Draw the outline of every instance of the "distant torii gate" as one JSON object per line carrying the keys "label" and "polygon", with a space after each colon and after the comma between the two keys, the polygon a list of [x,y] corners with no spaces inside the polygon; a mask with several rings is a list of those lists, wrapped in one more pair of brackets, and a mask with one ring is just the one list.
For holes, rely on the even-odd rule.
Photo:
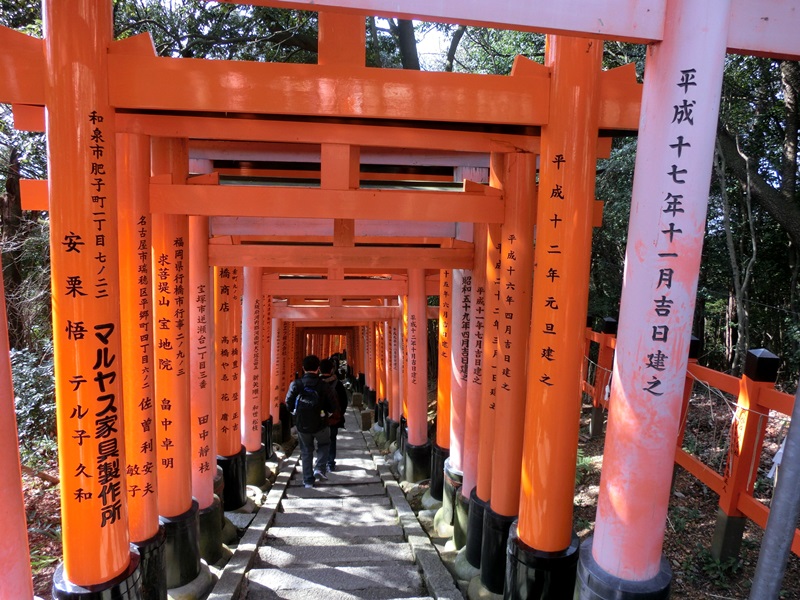
{"label": "distant torii gate", "polygon": [[[272,65],[156,58],[146,38],[111,41],[110,1],[79,0],[65,13],[54,0],[45,0],[45,42],[0,28],[0,72],[5,83],[0,100],[14,104],[16,127],[40,130],[47,121],[50,183],[25,185],[24,194],[50,196],[53,302],[62,494],[64,561],[55,581],[56,597],[69,598],[127,585],[138,577],[138,555],[129,551],[128,507],[136,498],[125,484],[126,449],[122,437],[122,324],[117,230],[142,224],[117,224],[118,184],[130,161],[148,164],[150,149],[136,137],[233,140],[237,143],[292,140],[321,145],[321,189],[222,187],[215,173],[188,177],[191,144],[177,140],[152,153],[155,170],[130,183],[149,191],[151,214],[159,221],[158,261],[152,266],[155,354],[156,418],[161,470],[185,461],[190,447],[186,425],[170,418],[174,410],[188,414],[189,360],[181,273],[190,237],[189,216],[332,220],[324,254],[315,246],[241,244],[212,230],[206,266],[292,268],[292,273],[321,273],[346,282],[344,274],[402,272],[408,276],[409,347],[425,347],[425,269],[474,269],[474,247],[441,244],[436,248],[357,247],[360,220],[503,223],[502,257],[499,349],[513,347],[505,367],[498,363],[498,411],[495,461],[509,470],[494,472],[489,522],[507,533],[517,509],[507,483],[522,480],[516,543],[505,587],[514,597],[539,593],[552,576],[567,588],[578,554],[563,505],[564,470],[576,441],[571,429],[578,396],[578,367],[568,379],[582,337],[586,298],[565,292],[563,284],[581,285],[583,257],[558,257],[560,247],[585,241],[595,147],[584,139],[571,146],[552,100],[558,92],[560,70],[551,70],[580,46],[594,57],[592,42],[550,40],[547,68],[523,63],[511,78],[364,69],[364,23],[343,13],[320,13],[320,65]],[[645,85],[611,413],[595,539],[579,554],[581,598],[605,598],[610,589],[666,598],[670,576],[661,549],[698,268],[725,49],[796,58],[798,16],[785,1],[729,0],[708,5],[684,0],[613,1],[597,5],[434,3],[411,0],[400,15],[652,43]],[[462,192],[413,192],[358,189],[359,146],[375,145],[493,153],[493,187],[465,183]],[[635,129],[638,103],[611,73],[597,77],[590,68],[581,80],[563,83],[587,92],[571,105],[592,138],[597,129]],[[448,132],[434,128],[390,128],[369,119],[452,121],[506,124],[515,134]],[[362,14],[391,14],[375,0],[273,1],[252,3],[310,9],[328,6]],[[190,116],[182,111],[359,118],[357,125]],[[421,447],[425,385],[409,376],[409,443]],[[183,488],[162,517],[179,529],[198,516]],[[537,252],[530,257],[531,208],[536,154],[541,154]],[[30,597],[30,573],[20,566],[10,588]],[[195,565],[183,563],[172,576],[179,584],[199,574]],[[518,363],[527,341],[517,323],[533,331],[527,366]],[[556,228],[566,214],[580,223],[568,236]],[[535,287],[516,268],[537,263]],[[510,419],[523,408],[527,391],[526,427]],[[89,562],[77,556],[88,548],[104,549]],[[542,140],[519,130],[541,125]],[[358,320],[343,307],[342,322]],[[540,232],[548,222],[554,225],[551,236]],[[185,538],[167,552],[180,552]]]}

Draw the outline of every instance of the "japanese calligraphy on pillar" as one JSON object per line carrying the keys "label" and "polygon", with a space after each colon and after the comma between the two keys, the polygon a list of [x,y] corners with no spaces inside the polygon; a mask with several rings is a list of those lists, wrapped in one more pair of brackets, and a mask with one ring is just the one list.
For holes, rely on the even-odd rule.
{"label": "japanese calligraphy on pillar", "polygon": [[[172,238],[171,248],[161,247],[155,256],[154,275],[155,294],[154,299],[157,305],[155,326],[156,346],[155,356],[157,372],[166,378],[182,378],[186,373],[187,350],[185,336],[185,319],[186,315],[184,279],[184,237]],[[179,428],[175,423],[172,411],[176,400],[169,392],[159,395],[157,402],[158,436],[158,455],[161,468],[170,470],[175,468],[175,454],[181,441],[174,438],[173,430]],[[177,390],[177,386],[162,386],[166,390]]]}
{"label": "japanese calligraphy on pillar", "polygon": [[517,236],[513,228],[506,228],[504,232],[504,237],[502,241],[501,266],[501,284],[499,292],[499,322],[500,328],[497,372],[498,370],[498,387],[505,393],[512,393],[512,381],[520,382],[520,374],[512,373],[512,357],[515,352],[524,352],[524,348],[514,348],[514,341],[520,338],[522,328],[526,328],[530,325],[515,318],[520,298],[517,292],[522,276],[529,277],[528,273],[521,273],[517,265],[520,246]]}
{"label": "japanese calligraphy on pillar", "polygon": [[416,385],[418,380],[417,350],[418,338],[418,326],[416,313],[409,313],[408,322],[409,364],[409,380],[412,385]]}
{"label": "japanese calligraphy on pillar", "polygon": [[473,357],[473,363],[471,375],[471,382],[478,385],[482,385],[482,370],[484,335],[486,300],[485,294],[486,288],[482,285],[478,285],[473,292],[474,304],[471,319],[472,319],[474,331],[474,339],[471,340],[471,349]]}
{"label": "japanese calligraphy on pillar", "polygon": [[490,400],[489,407],[492,411],[496,409],[498,373],[500,323],[501,293],[501,264],[502,244],[498,241],[493,247],[492,255],[495,259],[490,263],[486,262],[493,265],[494,269],[487,269],[487,284],[491,291],[488,297],[488,305],[491,310],[489,338],[489,343],[492,350],[490,355],[490,374],[488,392]]}
{"label": "japanese calligraphy on pillar", "polygon": [[471,309],[472,275],[470,271],[465,271],[461,280],[461,302],[462,306],[459,338],[459,375],[462,382],[467,382],[469,375],[470,335]]}
{"label": "japanese calligraphy on pillar", "polygon": [[660,220],[661,226],[657,248],[658,268],[653,275],[652,320],[649,351],[646,355],[645,368],[649,377],[645,383],[644,391],[655,397],[661,396],[661,373],[668,368],[670,357],[665,351],[670,343],[669,337],[670,333],[669,320],[674,302],[671,296],[673,281],[679,277],[678,271],[681,267],[680,249],[684,232],[682,223],[684,194],[683,189],[690,174],[691,164],[684,151],[691,148],[695,114],[693,108],[697,102],[695,95],[697,86],[696,70],[688,66],[677,73],[675,84],[680,91],[677,102],[672,107],[671,121],[674,137],[668,145],[668,154],[673,158],[666,174],[668,185],[666,193],[662,201]]}
{"label": "japanese calligraphy on pillar", "polygon": [[[195,330],[195,360],[197,364],[196,379],[196,384],[200,390],[207,390],[211,382],[209,378],[209,370],[211,369],[209,351],[209,317],[208,313],[209,297],[208,283],[204,281],[196,286],[194,302],[195,306],[193,326]],[[193,467],[200,474],[210,471],[212,465],[210,455],[213,436],[210,408],[210,404],[203,404],[203,410],[197,414],[193,411],[192,418],[197,420],[196,427],[192,429],[197,437],[195,446],[197,454],[192,461]]]}
{"label": "japanese calligraphy on pillar", "polygon": [[252,355],[251,373],[249,385],[250,408],[249,421],[249,427],[251,431],[261,431],[261,413],[260,409],[261,403],[260,374],[261,368],[261,344],[262,302],[261,298],[256,298],[253,309],[251,326],[254,345]]}
{"label": "japanese calligraphy on pillar", "polygon": [[150,256],[151,236],[148,215],[141,214],[136,224],[137,247],[136,252],[136,302],[138,306],[138,356],[139,370],[138,381],[139,396],[131,399],[136,403],[136,419],[141,433],[139,448],[129,448],[126,458],[126,466],[128,493],[131,497],[146,496],[155,493],[155,430],[153,421],[155,416],[155,406],[153,401],[152,364],[153,352],[151,302],[151,271]]}
{"label": "japanese calligraphy on pillar", "polygon": [[563,272],[563,242],[567,232],[563,222],[566,209],[566,200],[571,191],[565,183],[567,179],[567,169],[571,166],[564,153],[556,150],[552,159],[549,171],[550,187],[549,194],[540,195],[543,211],[548,217],[545,223],[538,228],[537,244],[544,248],[546,262],[537,271],[536,285],[545,289],[545,297],[540,306],[533,306],[535,314],[542,315],[542,319],[538,320],[540,331],[535,331],[532,339],[539,340],[538,346],[532,349],[539,357],[540,372],[536,374],[539,383],[547,387],[552,387],[558,383],[552,375],[551,367],[559,358],[559,342],[563,341],[559,312],[560,296],[565,290],[561,283]]}
{"label": "japanese calligraphy on pillar", "polygon": [[219,267],[216,274],[216,354],[217,398],[217,426],[219,454],[223,456],[232,456],[238,452],[241,446],[239,438],[240,425],[239,421],[240,375],[239,351],[240,347],[239,332],[240,299],[239,292],[239,272],[237,268]]}
{"label": "japanese calligraphy on pillar", "polygon": [[439,337],[439,346],[441,358],[449,360],[450,352],[450,319],[452,295],[451,284],[451,274],[449,270],[443,270],[440,294]]}
{"label": "japanese calligraphy on pillar", "polygon": [[104,299],[109,297],[109,286],[115,277],[106,271],[108,258],[105,248],[107,240],[112,248],[118,240],[106,238],[106,218],[116,219],[115,214],[107,215],[106,203],[110,201],[105,191],[111,168],[106,165],[105,140],[102,126],[104,119],[96,110],[88,114],[89,140],[87,149],[89,202],[92,224],[81,230],[77,224],[62,236],[59,261],[70,269],[61,285],[66,304],[64,312],[73,316],[60,326],[68,342],[83,345],[82,353],[91,359],[69,379],[73,391],[72,408],[68,413],[70,424],[68,437],[73,440],[78,450],[72,457],[77,459],[76,464],[70,465],[75,480],[63,483],[70,488],[69,496],[79,504],[88,503],[96,513],[97,525],[106,527],[120,520],[124,511],[123,468],[121,441],[121,378],[117,377],[118,371],[117,350],[119,342],[115,324],[100,317],[97,322],[91,322],[93,315],[83,302],[84,298]]}

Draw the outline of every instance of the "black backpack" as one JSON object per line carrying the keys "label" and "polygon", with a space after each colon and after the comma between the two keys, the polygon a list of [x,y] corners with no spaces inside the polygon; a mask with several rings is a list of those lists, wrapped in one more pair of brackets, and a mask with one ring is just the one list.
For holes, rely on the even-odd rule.
{"label": "black backpack", "polygon": [[294,414],[295,418],[295,424],[299,432],[306,433],[315,433],[321,430],[326,423],[326,417],[322,407],[321,398],[316,388],[306,385],[297,394]]}

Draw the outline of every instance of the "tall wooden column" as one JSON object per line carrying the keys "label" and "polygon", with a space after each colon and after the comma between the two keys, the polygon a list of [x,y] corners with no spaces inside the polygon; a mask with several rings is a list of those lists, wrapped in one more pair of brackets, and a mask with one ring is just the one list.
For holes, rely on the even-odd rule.
{"label": "tall wooden column", "polygon": [[[188,217],[183,215],[155,214],[153,220],[153,244],[152,248],[154,300],[155,377],[158,472],[159,495],[158,499],[159,513],[165,525],[167,537],[167,588],[176,588],[187,584],[201,575],[200,551],[195,531],[198,526],[198,504],[192,497],[191,415],[189,391],[190,349],[187,292],[189,284],[189,236]],[[186,141],[154,138],[152,144],[152,170],[155,177],[169,178],[173,181],[184,181],[188,173],[188,145]]]}
{"label": "tall wooden column", "polygon": [[223,510],[234,510],[242,507],[246,502],[246,451],[241,442],[240,423],[240,355],[241,341],[240,270],[234,267],[215,267],[215,334],[217,438],[218,448],[218,463],[223,469],[224,487]]}
{"label": "tall wooden column", "polygon": [[425,271],[421,269],[409,269],[408,320],[408,331],[407,350],[409,371],[407,379],[408,387],[408,440],[404,447],[405,470],[404,479],[411,482],[416,482],[430,477],[431,446],[427,436],[427,299],[425,291]]}
{"label": "tall wooden column", "polygon": [[[497,361],[499,354],[499,320],[501,248],[500,240],[501,230],[500,225],[493,224],[488,226],[486,238],[486,298],[483,345],[481,398],[480,403],[478,443],[478,458],[476,483],[469,496],[469,512],[465,556],[468,563],[475,568],[480,568],[483,536],[483,518],[491,496],[491,479],[495,429],[495,420],[497,389]],[[502,154],[492,154],[492,171],[490,180],[493,187],[500,187],[495,175],[495,170],[502,172]]]}
{"label": "tall wooden column", "polygon": [[262,290],[262,269],[258,267],[243,267],[243,285],[241,349],[240,411],[241,415],[241,441],[246,451],[246,481],[248,485],[262,486],[266,481],[266,451],[262,444],[261,387],[262,333],[264,318]]}
{"label": "tall wooden column", "polygon": [[192,494],[199,504],[200,550],[203,559],[212,564],[221,558],[223,550],[221,525],[222,513],[221,499],[214,494],[214,484],[217,476],[216,409],[213,392],[215,376],[213,298],[213,283],[208,258],[209,223],[207,217],[189,216],[189,291],[190,384],[192,439]]}
{"label": "tall wooden column", "polygon": [[505,202],[505,217],[502,229],[501,276],[499,307],[499,355],[497,361],[497,392],[492,480],[490,507],[485,510],[481,558],[481,581],[492,593],[503,593],[506,558],[505,550],[510,526],[518,514],[523,432],[526,390],[527,347],[530,330],[533,254],[533,217],[535,213],[536,176],[536,155],[519,153],[505,155],[503,176],[501,181]]}
{"label": "tall wooden column", "polygon": [[138,555],[132,555],[129,544],[124,448],[118,272],[116,171],[115,156],[115,116],[107,96],[107,56],[112,37],[111,3],[79,0],[66,9],[53,0],[43,2],[45,33],[44,45],[46,73],[45,91],[49,174],[49,193],[56,401],[61,492],[63,562],[54,575],[55,592],[65,597],[71,585],[118,588],[109,582],[120,576],[130,577],[138,566]]}
{"label": "tall wooden column", "polygon": [[596,40],[558,36],[547,36],[546,65],[551,68],[551,109],[548,124],[542,128],[534,283],[529,357],[522,486],[519,524],[509,548],[509,581],[514,581],[516,590],[528,589],[530,581],[539,581],[547,572],[553,589],[567,595],[574,590],[579,542],[572,528],[573,504],[581,393],[579,374],[583,360],[584,321],[576,316],[587,313],[593,218],[595,169],[600,100],[599,81],[603,44]]}
{"label": "tall wooden column", "polygon": [[431,478],[430,495],[436,500],[442,501],[444,488],[444,467],[450,451],[451,379],[451,327],[452,305],[452,271],[448,269],[442,269],[439,276],[438,361],[436,435],[432,448]]}
{"label": "tall wooden column", "polygon": [[[664,39],[649,47],[642,106],[616,352],[612,379],[609,417],[595,533],[590,545],[591,556],[582,551],[579,573],[603,572],[618,580],[623,587],[629,581],[645,582],[652,593],[667,594],[671,575],[668,563],[662,558],[663,534],[665,526],[701,255],[725,55],[730,2],[699,3],[688,0],[675,0],[666,4]],[[587,577],[581,576],[581,584],[588,588]]]}
{"label": "tall wooden column", "polygon": [[487,275],[486,270],[487,247],[487,224],[477,224],[475,228],[474,243],[474,256],[475,264],[472,270],[472,283],[470,297],[471,311],[468,344],[468,361],[464,423],[464,447],[462,461],[463,480],[455,499],[454,540],[455,547],[459,549],[466,545],[470,496],[477,483],[478,457],[480,442],[480,425],[479,421],[483,378],[483,354]]}
{"label": "tall wooden column", "polygon": [[[3,462],[0,472],[0,504],[4,509],[0,517],[0,529],[4,534],[4,542],[0,548],[0,562],[3,566],[3,589],[9,598],[29,599],[34,598],[26,522],[26,515],[22,484],[18,436],[9,348],[5,297],[4,293],[0,298],[0,372],[0,456]],[[0,285],[4,281],[0,274]]]}
{"label": "tall wooden column", "polygon": [[131,134],[117,134],[117,155],[119,211],[120,301],[123,378],[127,489],[131,540],[144,558],[145,571],[143,576],[147,586],[165,595],[167,590],[164,566],[165,529],[159,523],[157,475],[155,377],[153,315],[153,274],[151,262],[152,222],[148,199],[148,188],[150,181],[150,137]]}

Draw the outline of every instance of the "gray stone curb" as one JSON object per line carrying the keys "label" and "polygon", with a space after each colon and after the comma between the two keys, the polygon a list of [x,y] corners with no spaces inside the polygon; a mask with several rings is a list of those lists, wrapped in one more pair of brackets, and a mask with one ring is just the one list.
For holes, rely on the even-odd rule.
{"label": "gray stone curb", "polygon": [[299,452],[288,457],[284,462],[278,475],[263,504],[238,544],[230,561],[226,564],[218,581],[208,596],[208,600],[239,600],[242,591],[242,585],[247,572],[253,564],[257,556],[258,547],[272,522],[276,511],[284,495],[299,458]]}
{"label": "gray stone curb", "polygon": [[405,538],[411,547],[412,554],[421,570],[430,595],[439,600],[464,600],[464,596],[458,588],[450,572],[443,564],[435,547],[420,524],[397,481],[380,454],[371,431],[361,431],[364,437],[377,469],[389,496],[392,505],[397,511],[400,524],[403,529]]}

